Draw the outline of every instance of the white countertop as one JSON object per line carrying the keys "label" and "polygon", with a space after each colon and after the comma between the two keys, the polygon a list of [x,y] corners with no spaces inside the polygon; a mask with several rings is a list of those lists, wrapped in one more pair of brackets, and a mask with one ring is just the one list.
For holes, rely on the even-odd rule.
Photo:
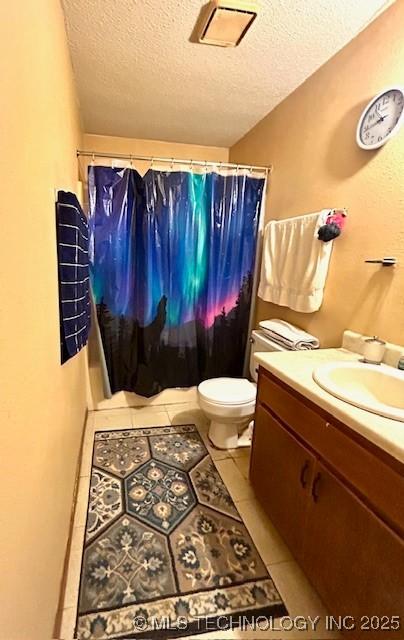
{"label": "white countertop", "polygon": [[333,361],[352,361],[357,362],[361,356],[345,349],[322,349],[307,351],[269,352],[260,352],[253,354],[257,363],[272,373],[281,380],[339,420],[402,462],[404,462],[404,423],[377,415],[349,404],[333,396],[323,389],[313,380],[312,375],[314,368],[320,364]]}

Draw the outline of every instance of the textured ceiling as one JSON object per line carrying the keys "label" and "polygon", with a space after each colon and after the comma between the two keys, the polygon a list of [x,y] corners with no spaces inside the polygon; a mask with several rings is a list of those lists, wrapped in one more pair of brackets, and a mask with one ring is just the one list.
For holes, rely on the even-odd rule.
{"label": "textured ceiling", "polygon": [[230,49],[193,44],[189,40],[204,0],[63,0],[69,39],[85,130],[90,133],[223,146],[231,146],[320,66],[347,43],[374,18],[377,13],[393,2],[384,0],[261,0],[261,11],[251,30],[238,48]]}

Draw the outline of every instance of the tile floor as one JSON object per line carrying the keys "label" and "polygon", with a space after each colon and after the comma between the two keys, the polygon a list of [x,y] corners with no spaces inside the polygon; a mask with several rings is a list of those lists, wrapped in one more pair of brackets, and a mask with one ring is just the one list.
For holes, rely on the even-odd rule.
{"label": "tile floor", "polygon": [[254,493],[248,481],[249,449],[218,451],[211,446],[207,438],[208,423],[196,403],[188,403],[153,407],[107,410],[90,412],[86,426],[72,541],[60,638],[64,640],[72,640],[76,614],[82,551],[90,475],[93,438],[95,430],[108,430],[144,426],[195,423],[205,443],[277,587],[285,602],[291,617],[302,616],[308,620],[320,617],[314,631],[310,628],[305,630],[257,629],[226,631],[217,631],[193,637],[203,640],[269,640],[273,639],[292,640],[300,638],[307,640],[328,640],[341,637],[334,631],[325,630],[325,622],[327,613],[321,601],[294,560],[279,535],[254,498]]}

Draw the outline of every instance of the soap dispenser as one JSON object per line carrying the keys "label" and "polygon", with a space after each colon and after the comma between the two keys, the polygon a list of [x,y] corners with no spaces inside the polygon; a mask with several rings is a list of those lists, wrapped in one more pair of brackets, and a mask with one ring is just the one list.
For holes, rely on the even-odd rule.
{"label": "soap dispenser", "polygon": [[363,351],[363,362],[371,364],[375,364],[380,365],[383,359],[384,354],[385,350],[386,344],[383,340],[380,340],[376,335],[371,338],[365,339],[365,343]]}

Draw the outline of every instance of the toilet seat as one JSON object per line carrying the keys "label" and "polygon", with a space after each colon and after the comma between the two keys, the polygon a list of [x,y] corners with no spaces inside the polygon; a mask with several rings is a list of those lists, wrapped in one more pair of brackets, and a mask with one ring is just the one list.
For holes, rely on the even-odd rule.
{"label": "toilet seat", "polygon": [[229,378],[223,377],[206,380],[199,384],[198,390],[201,397],[208,402],[224,406],[237,406],[249,404],[256,401],[256,385],[244,378]]}
{"label": "toilet seat", "polygon": [[285,347],[272,342],[262,330],[253,330],[251,334],[251,347],[249,357],[249,372],[254,383],[244,378],[231,378],[227,377],[215,378],[201,382],[198,387],[198,402],[201,409],[210,422],[208,435],[209,439],[214,446],[224,450],[250,445],[251,435],[246,436],[246,430],[254,417],[256,401],[256,382],[258,378],[258,369],[255,357],[258,352],[265,352],[286,351]]}

